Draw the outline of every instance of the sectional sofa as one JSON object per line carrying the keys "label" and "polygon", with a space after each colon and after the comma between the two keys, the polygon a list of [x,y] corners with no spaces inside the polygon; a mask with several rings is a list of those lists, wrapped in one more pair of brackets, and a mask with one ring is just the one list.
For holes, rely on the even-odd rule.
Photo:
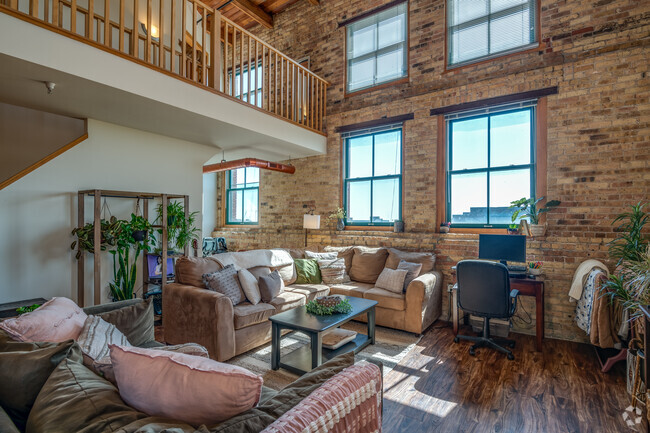
{"label": "sectional sofa", "polygon": [[[286,283],[285,291],[268,303],[252,304],[246,301],[234,306],[228,297],[204,287],[202,274],[215,272],[240,252],[201,258],[185,257],[176,262],[176,282],[166,286],[163,295],[163,318],[164,338],[168,344],[197,343],[206,347],[213,358],[219,361],[224,361],[268,342],[271,338],[271,324],[268,318],[275,314],[304,305],[310,300],[329,294],[338,294],[377,300],[375,324],[419,334],[429,327],[441,314],[442,278],[440,273],[434,270],[435,256],[427,252],[408,252],[390,248],[348,247],[323,247],[323,251],[335,252],[344,260],[352,282],[332,285],[320,284],[295,284],[291,279],[292,259],[304,258],[305,251],[300,249],[284,249],[290,256],[289,263],[282,262],[277,266],[269,266],[269,270],[278,269]],[[408,286],[404,293],[399,294],[375,287],[377,272],[385,267],[396,268],[401,260],[423,263],[422,271]],[[273,250],[256,250],[260,253],[271,253]]]}

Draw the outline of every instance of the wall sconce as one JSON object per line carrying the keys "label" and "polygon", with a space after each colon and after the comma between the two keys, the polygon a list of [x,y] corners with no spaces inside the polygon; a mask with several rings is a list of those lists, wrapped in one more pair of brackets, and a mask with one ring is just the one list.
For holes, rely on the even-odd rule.
{"label": "wall sconce", "polygon": [[[151,38],[157,41],[159,37],[159,30],[156,26],[152,25],[151,26]],[[146,37],[147,33],[147,28],[145,24],[146,23],[141,23],[141,27]]]}
{"label": "wall sconce", "polygon": [[305,247],[307,247],[307,238],[309,229],[320,229],[320,215],[313,215],[314,210],[313,208],[306,214],[304,214],[303,221],[303,227],[305,230]]}

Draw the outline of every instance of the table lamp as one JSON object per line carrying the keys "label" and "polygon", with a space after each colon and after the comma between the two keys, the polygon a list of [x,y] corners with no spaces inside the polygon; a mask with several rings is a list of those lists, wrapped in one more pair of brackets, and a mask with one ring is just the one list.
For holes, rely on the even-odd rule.
{"label": "table lamp", "polygon": [[307,237],[309,229],[320,229],[320,215],[314,215],[312,209],[309,214],[304,214],[303,223],[303,227],[305,230],[305,247],[307,247]]}

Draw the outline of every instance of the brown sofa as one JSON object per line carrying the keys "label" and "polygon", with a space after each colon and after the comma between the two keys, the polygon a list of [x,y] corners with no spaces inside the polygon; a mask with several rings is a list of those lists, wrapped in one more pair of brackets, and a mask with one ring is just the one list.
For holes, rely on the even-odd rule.
{"label": "brown sofa", "polygon": [[[178,344],[190,342],[201,344],[207,348],[212,358],[224,361],[268,342],[271,338],[271,324],[268,318],[275,314],[304,305],[307,301],[331,293],[365,298],[378,301],[375,324],[420,334],[441,315],[441,293],[442,275],[432,270],[420,275],[409,284],[405,294],[397,294],[375,287],[367,275],[360,276],[365,282],[353,281],[349,283],[329,286],[324,284],[289,284],[281,294],[270,302],[253,305],[246,301],[234,306],[229,298],[216,292],[205,289],[202,280],[203,274],[217,271],[221,266],[214,257],[201,258],[180,258],[176,264],[176,282],[166,286],[163,295],[163,324],[165,341],[169,344]],[[345,257],[351,269],[354,255],[365,253],[368,249],[348,247],[339,249],[339,257]],[[395,260],[387,250],[382,263],[373,262],[372,266],[396,267]],[[304,251],[292,249],[290,253],[295,258],[301,258]]]}

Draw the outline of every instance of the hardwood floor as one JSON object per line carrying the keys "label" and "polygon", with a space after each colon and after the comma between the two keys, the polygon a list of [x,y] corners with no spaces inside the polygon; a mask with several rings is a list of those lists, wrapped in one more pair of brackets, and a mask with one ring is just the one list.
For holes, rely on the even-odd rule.
{"label": "hardwood floor", "polygon": [[[534,337],[511,333],[517,344],[514,350],[515,361],[508,361],[504,355],[486,348],[478,349],[474,358],[468,354],[469,342],[453,343],[453,334],[450,327],[439,328],[445,324],[438,322],[425,333],[415,349],[385,378],[383,431],[387,433],[398,432],[546,432],[633,432],[625,424],[622,415],[630,400],[626,391],[624,365],[620,362],[611,373],[601,374],[593,348],[589,345],[546,339],[543,353],[534,352]],[[464,328],[460,332],[470,334],[471,330]]]}

